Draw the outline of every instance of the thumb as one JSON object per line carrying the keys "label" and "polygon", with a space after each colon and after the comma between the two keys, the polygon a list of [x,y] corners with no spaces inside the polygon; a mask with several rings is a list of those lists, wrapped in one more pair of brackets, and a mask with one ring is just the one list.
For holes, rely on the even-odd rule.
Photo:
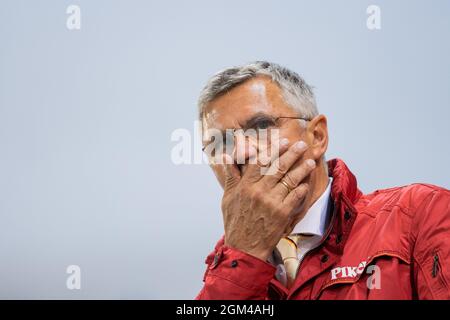
{"label": "thumb", "polygon": [[240,172],[236,165],[235,165],[232,157],[227,154],[225,154],[223,158],[223,164],[225,180],[225,184],[224,189],[226,190],[234,187],[240,180]]}

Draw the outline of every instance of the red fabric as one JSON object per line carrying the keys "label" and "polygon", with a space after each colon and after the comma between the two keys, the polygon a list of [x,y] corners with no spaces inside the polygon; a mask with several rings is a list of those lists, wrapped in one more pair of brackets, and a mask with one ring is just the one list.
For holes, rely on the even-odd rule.
{"label": "red fabric", "polygon": [[214,251],[206,259],[207,269],[204,276],[204,287],[195,299],[384,299],[450,299],[450,191],[436,186],[425,184],[414,184],[406,186],[376,191],[365,196],[358,190],[356,180],[342,160],[334,159],[328,162],[330,175],[333,179],[331,195],[334,202],[334,212],[327,233],[319,247],[307,253],[302,262],[294,285],[288,291],[274,276],[276,268],[266,262],[233,248],[224,246],[222,238],[217,244]]}

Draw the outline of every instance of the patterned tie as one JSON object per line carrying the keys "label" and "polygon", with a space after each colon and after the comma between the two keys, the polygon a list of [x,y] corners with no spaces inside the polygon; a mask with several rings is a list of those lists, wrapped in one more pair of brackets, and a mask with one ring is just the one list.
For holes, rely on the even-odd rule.
{"label": "patterned tie", "polygon": [[276,247],[281,256],[283,263],[285,267],[287,278],[287,287],[290,288],[294,281],[296,277],[299,265],[298,252],[297,253],[298,245],[299,241],[304,237],[300,234],[294,234],[296,235],[291,235],[287,237],[281,238],[279,242]]}

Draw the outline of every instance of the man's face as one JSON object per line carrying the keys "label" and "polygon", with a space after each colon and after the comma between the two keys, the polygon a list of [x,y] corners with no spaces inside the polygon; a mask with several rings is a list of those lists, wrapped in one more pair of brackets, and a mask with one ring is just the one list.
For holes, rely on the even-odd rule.
{"label": "man's face", "polygon": [[[280,119],[275,122],[273,121],[279,117],[298,117],[299,115],[284,101],[281,89],[267,77],[259,77],[247,81],[235,87],[228,92],[209,103],[205,110],[202,126],[203,130],[203,144],[207,145],[211,139],[207,132],[211,129],[216,129],[224,132],[228,129],[263,129],[270,125],[278,129],[278,141],[272,141],[268,144],[278,143],[282,138],[287,138],[290,145],[300,140],[305,141],[308,145],[308,138],[305,134],[305,130],[297,119]],[[237,149],[242,149],[247,161],[262,151],[261,149],[267,148],[267,144],[263,146],[252,139],[240,139],[236,138],[234,143],[232,156],[236,159]],[[224,185],[224,176],[223,165],[219,164],[210,165],[223,188]],[[237,165],[242,175],[248,167],[248,161],[244,162],[246,163]],[[300,163],[303,158],[306,159],[310,156],[307,151],[303,157],[296,165]]]}

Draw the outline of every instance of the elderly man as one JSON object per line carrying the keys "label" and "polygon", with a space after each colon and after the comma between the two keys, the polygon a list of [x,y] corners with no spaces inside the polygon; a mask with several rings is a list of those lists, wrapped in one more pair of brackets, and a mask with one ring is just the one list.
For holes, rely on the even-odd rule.
{"label": "elderly man", "polygon": [[[205,150],[224,151],[218,161],[211,161],[211,166],[224,191],[222,205],[225,234],[206,260],[207,267],[204,277],[204,286],[196,299],[450,299],[450,190],[427,184],[417,184],[381,190],[365,195],[357,187],[356,179],[341,159],[334,159],[326,162],[324,157],[328,143],[327,118],[318,112],[312,90],[298,74],[276,64],[259,61],[242,66],[226,69],[213,76],[202,91],[199,101],[199,107]],[[278,136],[261,143],[256,137],[261,130],[276,132]],[[277,146],[267,157],[268,161],[257,160],[260,153],[267,153],[268,146]],[[227,138],[225,142],[213,137],[207,132],[222,132]],[[208,151],[209,156],[217,159],[217,154]],[[245,161],[238,161],[239,153]],[[244,135],[250,129],[253,135]]]}

